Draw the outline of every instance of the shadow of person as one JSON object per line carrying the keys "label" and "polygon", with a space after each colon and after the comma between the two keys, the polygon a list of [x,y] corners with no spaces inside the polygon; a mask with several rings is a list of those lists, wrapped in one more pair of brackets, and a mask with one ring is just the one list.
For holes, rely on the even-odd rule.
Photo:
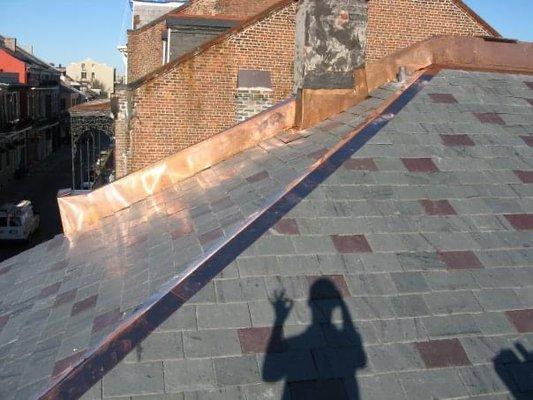
{"label": "shadow of person", "polygon": [[500,378],[505,384],[513,396],[517,400],[529,400],[533,398],[533,352],[529,352],[521,343],[517,342],[515,345],[517,351],[521,358],[511,349],[502,349],[493,360],[495,370]]}
{"label": "shadow of person", "polygon": [[[283,326],[287,319],[293,306],[292,300],[286,299],[283,291],[277,292],[272,303],[275,311],[275,321],[265,355],[262,372],[263,380],[269,382],[285,381],[282,400],[342,400],[347,399],[356,400],[360,398],[356,376],[357,370],[366,367],[367,358],[362,346],[361,337],[354,326],[349,312],[338,289],[330,279],[321,278],[314,282],[310,289],[309,304],[312,314],[312,324],[301,334],[286,338]],[[340,322],[334,322],[334,312],[340,310]]]}

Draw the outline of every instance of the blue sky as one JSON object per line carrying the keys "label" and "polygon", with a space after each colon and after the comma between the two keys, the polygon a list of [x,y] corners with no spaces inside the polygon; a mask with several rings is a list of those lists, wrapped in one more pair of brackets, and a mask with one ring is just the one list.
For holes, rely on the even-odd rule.
{"label": "blue sky", "polygon": [[[49,62],[66,64],[89,57],[116,67],[120,72],[124,69],[116,46],[125,42],[125,30],[130,27],[131,16],[127,0],[0,0],[0,34],[17,37],[20,44],[33,44],[35,53]],[[533,41],[533,0],[465,0],[466,3],[476,11],[506,37],[529,41]]]}

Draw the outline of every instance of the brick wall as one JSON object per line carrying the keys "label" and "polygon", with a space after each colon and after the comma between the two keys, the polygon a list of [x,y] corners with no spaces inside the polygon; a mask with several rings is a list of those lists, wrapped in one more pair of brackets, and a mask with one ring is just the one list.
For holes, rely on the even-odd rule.
{"label": "brick wall", "polygon": [[[294,36],[296,4],[293,4],[258,22],[198,55],[175,66],[169,71],[155,78],[134,91],[135,112],[130,123],[131,130],[128,161],[128,173],[138,169],[175,152],[205,139],[233,125],[236,118],[235,101],[237,69],[247,68],[271,71],[273,86],[273,101],[276,102],[291,95],[293,82]],[[490,31],[450,0],[370,0],[367,39],[367,60],[374,60],[436,34],[459,35],[490,35]],[[155,33],[139,35],[134,46],[142,50],[137,54],[130,53],[130,76],[141,76],[161,65],[161,48],[150,49],[150,40],[159,44],[161,32]],[[212,13],[213,7],[228,13],[238,10],[230,4],[238,4],[245,15],[255,7],[263,8],[268,4],[279,0],[228,0],[196,0],[181,12],[192,14]],[[126,150],[116,149],[125,154]],[[245,4],[250,1],[249,9]]]}
{"label": "brick wall", "polygon": [[[237,74],[239,69],[265,70],[270,72],[272,81],[272,96],[274,103],[289,96],[292,90],[294,50],[294,34],[296,3],[292,2],[241,31],[237,32],[203,52],[175,66],[170,70],[145,83],[133,92],[135,111],[130,121],[131,135],[131,156],[128,163],[128,173],[138,169],[177,151],[201,141],[235,124],[235,94],[237,86]],[[125,154],[124,149],[116,150]]]}
{"label": "brick wall", "polygon": [[183,12],[184,14],[193,15],[222,15],[246,18],[254,15],[262,11],[279,2],[279,0],[197,0],[191,2],[187,8]]}
{"label": "brick wall", "polygon": [[163,54],[162,35],[166,28],[166,21],[162,20],[153,25],[149,25],[137,30],[128,31],[128,42],[127,46],[128,52],[128,82],[132,82],[159,67],[162,65]]}
{"label": "brick wall", "polygon": [[434,35],[491,36],[490,32],[458,6],[453,0],[370,0],[368,13],[367,52],[367,60],[376,60],[415,43]]}

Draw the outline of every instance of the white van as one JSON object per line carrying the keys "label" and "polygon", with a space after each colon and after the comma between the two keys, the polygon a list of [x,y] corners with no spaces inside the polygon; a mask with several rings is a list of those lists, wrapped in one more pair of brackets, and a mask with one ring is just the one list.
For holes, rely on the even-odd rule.
{"label": "white van", "polygon": [[38,229],[40,220],[38,215],[34,214],[32,205],[30,201],[24,200],[17,204],[13,203],[8,203],[0,206],[0,240],[18,240],[29,241],[34,232]]}

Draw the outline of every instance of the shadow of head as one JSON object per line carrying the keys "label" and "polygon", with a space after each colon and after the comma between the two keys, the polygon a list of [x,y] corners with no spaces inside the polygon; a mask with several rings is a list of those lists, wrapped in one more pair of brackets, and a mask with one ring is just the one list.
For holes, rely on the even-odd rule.
{"label": "shadow of head", "polygon": [[312,311],[313,315],[313,322],[316,323],[323,321],[327,322],[332,320],[333,313],[336,308],[344,305],[341,293],[333,282],[326,278],[320,278],[314,282],[311,286],[309,295],[308,304]]}
{"label": "shadow of head", "polygon": [[301,325],[286,327],[287,331],[300,332],[295,335],[285,335],[283,325],[288,318],[294,302],[286,297],[283,291],[276,292],[272,303],[276,314],[263,365],[263,379],[270,382],[284,380],[285,384],[283,399],[290,395],[291,400],[310,399],[319,400],[324,399],[359,399],[359,391],[356,379],[356,371],[366,366],[366,356],[362,344],[362,340],[354,325],[349,311],[343,299],[343,290],[337,286],[335,282],[327,278],[319,278],[311,284],[308,301],[312,317],[310,325],[302,329]]}
{"label": "shadow of head", "polygon": [[502,349],[493,360],[494,367],[496,372],[502,381],[507,387],[516,400],[524,400],[533,398],[533,352],[527,350],[523,344],[516,342],[514,349]]}

